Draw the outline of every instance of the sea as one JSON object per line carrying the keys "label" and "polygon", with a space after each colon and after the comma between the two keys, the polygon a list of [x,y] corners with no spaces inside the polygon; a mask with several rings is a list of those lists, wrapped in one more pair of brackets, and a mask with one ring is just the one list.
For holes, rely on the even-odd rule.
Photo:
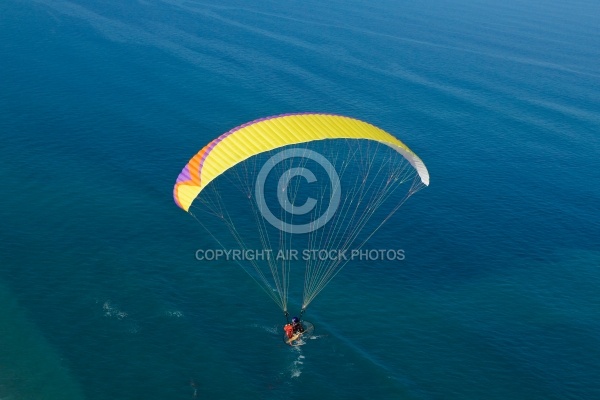
{"label": "sea", "polygon": [[[600,399],[600,2],[589,0],[436,0],[222,1],[178,0],[2,0],[0,12],[0,399],[96,400],[139,399]],[[249,121],[273,115],[307,112],[344,115],[372,123],[402,140],[425,162],[431,178],[430,185],[412,196],[369,241],[369,249],[402,249],[402,260],[348,264],[315,299],[302,316],[316,327],[300,346],[287,346],[282,339],[283,312],[237,264],[198,261],[195,252],[221,234],[216,227],[209,234],[172,200],[173,184],[189,159],[214,138]],[[299,311],[299,298],[290,298],[290,316]],[[302,279],[290,281],[290,287],[302,289]]]}

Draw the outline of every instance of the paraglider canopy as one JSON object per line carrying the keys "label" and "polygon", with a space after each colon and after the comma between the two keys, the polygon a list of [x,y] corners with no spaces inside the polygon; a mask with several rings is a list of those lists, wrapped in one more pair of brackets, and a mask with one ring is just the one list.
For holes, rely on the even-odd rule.
{"label": "paraglider canopy", "polygon": [[396,150],[416,169],[424,185],[429,185],[429,174],[423,162],[402,142],[390,134],[366,122],[343,116],[324,114],[288,114],[279,116],[264,118],[242,125],[227,132],[212,141],[193,157],[178,176],[174,189],[174,200],[178,206],[187,211],[202,189],[218,176],[230,168],[254,155],[285,146],[318,140],[335,139],[365,139],[380,142]]}
{"label": "paraglider canopy", "polygon": [[[304,280],[301,309],[305,310],[308,305],[367,242],[410,196],[429,184],[429,173],[421,159],[400,140],[376,126],[353,118],[327,114],[306,113],[280,115],[256,120],[235,128],[211,141],[191,159],[178,176],[173,191],[175,203],[194,217],[223,249],[231,250],[231,243],[238,247],[231,252],[235,257],[224,260],[229,264],[237,263],[287,315],[288,296],[297,286],[289,283],[298,278]],[[228,240],[219,228],[223,223],[231,235]],[[261,249],[262,254],[249,257],[247,251]],[[313,169],[311,163],[322,169],[320,173]],[[281,208],[273,213],[272,208],[278,203]],[[300,272],[292,279],[293,271]]]}

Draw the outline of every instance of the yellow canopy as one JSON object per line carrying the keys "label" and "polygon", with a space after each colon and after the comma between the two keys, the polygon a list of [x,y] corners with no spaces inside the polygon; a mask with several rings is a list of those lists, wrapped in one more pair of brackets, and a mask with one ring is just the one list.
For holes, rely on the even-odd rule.
{"label": "yellow canopy", "polygon": [[378,141],[398,151],[416,170],[423,184],[429,185],[429,174],[422,160],[403,143],[392,135],[368,123],[348,117],[324,114],[291,114],[264,118],[237,127],[213,140],[192,158],[179,175],[174,188],[174,198],[177,205],[187,212],[200,192],[213,180],[233,166],[255,155],[285,146],[318,140],[333,139],[362,139]]}

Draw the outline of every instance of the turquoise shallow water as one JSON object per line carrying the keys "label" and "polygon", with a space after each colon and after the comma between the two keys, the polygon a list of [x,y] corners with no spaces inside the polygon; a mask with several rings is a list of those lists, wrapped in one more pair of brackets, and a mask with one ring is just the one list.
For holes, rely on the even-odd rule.
{"label": "turquoise shallow water", "polygon": [[[193,398],[193,380],[199,398],[277,398],[535,399],[600,399],[600,352],[598,312],[600,304],[600,203],[599,8],[596,2],[453,1],[421,2],[263,2],[129,1],[110,4],[94,1],[8,1],[0,5],[0,181],[2,185],[0,215],[0,399],[84,399]],[[287,348],[280,339],[281,312],[239,268],[196,262],[193,252],[208,239],[196,222],[173,204],[171,190],[178,173],[191,156],[213,138],[239,124],[268,115],[309,111],[335,113],[363,119],[399,136],[426,162],[432,176],[431,186],[413,196],[393,220],[372,239],[372,247],[398,247],[407,251],[404,262],[348,267],[318,296],[306,315],[317,327],[315,338],[299,348]]]}

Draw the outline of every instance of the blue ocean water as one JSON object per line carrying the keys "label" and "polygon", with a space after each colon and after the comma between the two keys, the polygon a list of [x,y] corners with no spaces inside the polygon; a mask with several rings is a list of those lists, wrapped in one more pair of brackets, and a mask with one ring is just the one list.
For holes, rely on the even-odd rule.
{"label": "blue ocean water", "polygon": [[[5,0],[0,7],[0,244],[0,399],[184,399],[201,398],[491,399],[600,399],[600,247],[600,69],[600,4],[592,1],[559,2],[501,1],[266,1],[255,4],[239,1],[29,1]],[[200,263],[193,254],[208,238],[195,221],[172,203],[172,188],[178,173],[192,155],[213,138],[242,123],[269,115],[310,111],[349,115],[374,124],[398,136],[424,160],[431,174],[431,186],[416,194],[371,241],[372,248],[403,248],[407,257],[402,262],[348,266],[309,307],[306,317],[316,325],[315,338],[293,349],[281,342],[282,313],[237,266]]]}

